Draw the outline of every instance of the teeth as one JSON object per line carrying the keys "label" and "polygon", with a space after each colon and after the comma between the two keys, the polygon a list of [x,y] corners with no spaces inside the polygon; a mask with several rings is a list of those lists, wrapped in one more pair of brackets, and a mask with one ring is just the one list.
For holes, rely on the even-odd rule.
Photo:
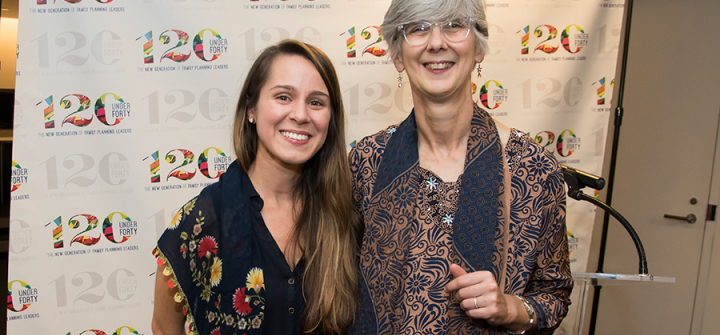
{"label": "teeth", "polygon": [[290,132],[281,132],[281,133],[283,136],[297,140],[306,140],[310,137],[308,135],[298,134]]}
{"label": "teeth", "polygon": [[452,66],[452,63],[429,63],[425,65],[426,68],[434,70],[439,70],[448,68]]}

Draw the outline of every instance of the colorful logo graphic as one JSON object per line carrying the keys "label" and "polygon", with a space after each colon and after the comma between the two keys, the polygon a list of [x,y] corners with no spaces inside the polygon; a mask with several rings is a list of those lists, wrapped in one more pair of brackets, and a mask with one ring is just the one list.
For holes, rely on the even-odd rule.
{"label": "colorful logo graphic", "polygon": [[[114,126],[120,123],[125,117],[129,116],[130,112],[130,103],[126,103],[120,96],[114,93],[105,93],[98,98],[95,105],[95,113],[97,116],[99,121],[105,125],[110,126]],[[107,117],[105,107],[105,101],[107,95],[112,95],[116,102],[111,105],[112,108],[110,112],[111,116],[116,120],[111,124],[107,121]]]}
{"label": "colorful logo graphic", "polygon": [[[132,236],[137,234],[138,223],[132,220],[125,214],[121,212],[112,212],[103,220],[102,231],[96,235],[91,233],[99,226],[99,221],[96,216],[89,214],[78,214],[71,217],[67,222],[67,226],[71,229],[79,229],[84,226],[84,229],[72,237],[68,246],[69,248],[74,243],[78,243],[87,246],[92,246],[96,244],[101,240],[103,234],[107,240],[114,244],[120,244],[129,240]],[[52,227],[52,241],[54,249],[60,249],[64,247],[63,232],[64,225],[61,215],[44,225]],[[123,237],[117,242],[114,228],[118,229],[118,234]],[[118,223],[113,221],[117,214],[121,217]]]}
{"label": "colorful logo graphic", "polygon": [[[158,42],[164,45],[172,45],[170,48],[164,51],[160,58],[160,62],[166,58],[173,62],[180,63],[187,61],[193,53],[201,60],[205,62],[211,62],[216,60],[223,54],[227,52],[228,47],[228,43],[227,39],[223,39],[219,33],[212,29],[204,29],[200,31],[194,36],[193,41],[192,48],[188,49],[189,35],[185,31],[174,29],[170,29],[162,32],[158,37]],[[143,60],[144,64],[154,64],[154,46],[153,31],[149,31],[135,40],[144,40],[142,47],[143,51]],[[205,40],[206,33],[209,33],[211,39]]]}
{"label": "colorful logo graphic", "polygon": [[[551,25],[542,24],[536,27],[533,32],[534,37],[541,39],[535,47],[533,52],[539,52],[547,54],[552,54],[559,50],[560,44],[569,54],[575,54],[581,51],[583,47],[587,46],[589,37],[579,25],[573,24],[568,25],[560,34],[560,43],[557,42],[558,32],[557,28]],[[528,45],[530,37],[530,27],[528,24],[516,33],[522,33],[521,38],[521,47],[520,51],[521,55],[527,55],[529,50]],[[574,28],[575,34],[571,33]]]}
{"label": "colorful logo graphic", "polygon": [[[8,291],[7,306],[8,310],[15,312],[21,312],[29,308],[32,303],[37,302],[38,296],[37,289],[33,289],[29,284],[21,280],[13,280],[8,283]],[[18,283],[20,285],[20,289],[17,291],[17,295],[14,298],[13,285],[14,283]],[[22,308],[18,309],[17,310],[16,303],[22,305]]]}
{"label": "colorful logo graphic", "polygon": [[[179,162],[182,156],[182,163],[178,166],[173,167],[164,180],[168,181],[172,178],[184,181],[188,181],[194,178],[198,168],[202,175],[209,179],[216,179],[226,171],[228,166],[234,161],[234,158],[228,156],[221,150],[215,147],[207,147],[201,154],[198,159],[197,168],[188,169],[196,158],[192,151],[185,149],[174,149],[169,151],[165,156],[165,161],[169,164],[175,164]],[[150,183],[158,183],[161,181],[160,172],[160,158],[159,151],[155,151],[150,155],[144,158],[143,161],[150,161]]]}
{"label": "colorful logo graphic", "polygon": [[[502,103],[507,101],[508,95],[508,90],[503,88],[503,87],[498,81],[494,80],[489,80],[481,86],[479,97],[474,101],[478,104],[482,104],[486,108],[490,110],[498,108]],[[472,81],[472,95],[474,96],[478,91],[477,85]],[[494,84],[495,88],[491,88],[490,84]],[[492,99],[489,97],[492,96]]]}
{"label": "colorful logo graphic", "polygon": [[567,233],[567,237],[569,248],[569,254],[570,254],[578,248],[579,242],[579,238],[576,238],[568,229]]}
{"label": "colorful logo graphic", "polygon": [[527,55],[529,50],[528,51],[529,33],[529,26],[527,26],[520,30],[524,33],[521,37],[521,54],[523,55]]}
{"label": "colorful logo graphic", "polygon": [[[132,334],[139,335],[139,332],[135,329],[129,326],[122,326],[113,332],[112,335],[123,335]],[[87,334],[102,335],[107,335],[106,331],[94,329],[89,329],[78,333],[81,335]],[[67,335],[71,335],[73,333],[69,332],[68,331]],[[123,332],[126,328],[127,330],[128,331]]]}
{"label": "colorful logo graphic", "polygon": [[[580,148],[580,138],[570,129],[565,129],[559,135],[555,148],[560,156],[566,158],[572,155],[574,151]],[[552,154],[556,151],[548,147],[555,142],[556,137],[554,132],[550,131],[540,131],[534,138],[536,142],[542,146]],[[531,133],[527,132],[525,133],[529,135]]]}
{"label": "colorful logo graphic", "polygon": [[27,168],[23,168],[14,160],[10,163],[12,164],[11,177],[11,182],[12,186],[11,191],[12,192],[16,191],[22,184],[27,183],[28,179],[28,173]]}
{"label": "colorful logo graphic", "polygon": [[604,105],[605,103],[605,97],[604,99],[605,91],[605,77],[604,77],[599,80],[600,85],[597,89],[597,105]]}
{"label": "colorful logo graphic", "polygon": [[[84,0],[63,0],[67,3],[72,4],[77,4],[82,2]],[[94,0],[98,3],[103,4],[107,4],[113,1],[114,0]],[[48,4],[48,0],[37,0],[37,5],[44,5]],[[57,2],[57,0],[53,0],[53,4]]]}
{"label": "colorful logo graphic", "polygon": [[[122,120],[130,115],[130,103],[124,101],[120,95],[110,92],[101,95],[96,101],[94,107],[94,114],[103,125],[110,126],[117,126]],[[78,107],[73,111],[66,115],[61,123],[61,127],[66,124],[70,124],[77,127],[85,127],[91,124],[94,118],[92,112],[87,118],[84,112],[90,108],[91,98],[81,94],[67,94],[60,99],[60,109],[72,109],[76,101]],[[54,111],[55,113],[53,95],[49,96],[36,104],[37,105],[44,103],[48,106],[43,109],[44,121],[44,129],[55,129]],[[114,100],[106,110],[108,96],[112,96]],[[111,123],[108,119],[109,114],[115,121]]]}
{"label": "colorful logo graphic", "polygon": [[[387,51],[376,45],[383,41],[382,33],[380,27],[376,26],[368,26],[363,28],[360,34],[362,40],[373,41],[362,50],[361,57],[368,53],[373,56],[377,57],[381,57],[385,55]],[[356,58],[356,30],[354,26],[345,31],[351,35],[346,40],[346,52],[347,58]],[[341,35],[345,35],[344,31]],[[372,37],[376,35],[376,39]]]}
{"label": "colorful logo graphic", "polygon": [[[563,48],[567,51],[572,54],[578,53],[584,46],[587,46],[588,40],[588,36],[580,26],[573,24],[571,24],[564,29],[561,34],[561,41]],[[570,34],[571,27],[576,29],[576,33],[573,35]],[[570,40],[570,36],[574,36],[574,42],[571,46]],[[575,51],[572,49],[575,48]]]}
{"label": "colorful logo graphic", "polygon": [[[480,103],[487,108],[492,110],[498,108],[503,102],[507,101],[508,95],[508,90],[503,88],[503,87],[498,81],[494,80],[489,80],[481,87],[480,92]],[[490,105],[488,92],[492,92],[492,108]],[[491,84],[495,84],[495,89],[490,89]]]}
{"label": "colorful logo graphic", "polygon": [[[564,129],[561,133],[558,139],[557,146],[557,151],[560,156],[565,157],[569,157],[574,151],[580,147],[580,138],[577,138],[574,132],[569,129]],[[570,138],[565,136],[566,133],[570,135]]]}
{"label": "colorful logo graphic", "polygon": [[[597,98],[597,105],[604,105],[606,101],[605,97],[606,95],[606,83],[606,77],[602,77],[598,82],[599,86],[596,90]],[[610,83],[610,88],[614,88],[614,78]],[[595,84],[594,82],[593,85]]]}

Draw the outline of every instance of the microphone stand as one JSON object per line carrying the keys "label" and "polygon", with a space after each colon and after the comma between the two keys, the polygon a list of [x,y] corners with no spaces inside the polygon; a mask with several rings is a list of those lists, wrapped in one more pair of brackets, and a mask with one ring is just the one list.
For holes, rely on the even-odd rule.
{"label": "microphone stand", "polygon": [[[624,112],[623,104],[624,94],[625,78],[627,66],[629,41],[630,37],[630,30],[632,18],[633,0],[626,0],[625,6],[627,7],[624,25],[625,31],[623,41],[623,47],[620,62],[620,74],[618,82],[618,93],[617,106],[615,110],[614,128],[611,153],[608,180],[608,187],[606,195],[607,206],[611,205],[613,192],[615,174],[619,139],[620,129]],[[604,268],[605,252],[606,248],[609,220],[609,215],[614,212],[605,210],[600,241],[597,272],[602,273]],[[588,335],[595,335],[600,296],[601,286],[597,286],[594,290],[589,329]],[[619,212],[618,216],[612,215],[625,226],[624,220],[618,220]]]}
{"label": "microphone stand", "polygon": [[632,226],[619,212],[597,198],[584,194],[581,189],[587,186],[598,190],[602,189],[605,183],[604,179],[582,171],[563,165],[562,164],[564,178],[568,187],[568,196],[579,201],[587,201],[601,208],[607,213],[616,218],[622,225],[630,235],[634,243],[638,253],[639,263],[639,268],[638,273],[641,275],[648,275],[647,262],[646,255],[641,240]]}
{"label": "microphone stand", "polygon": [[[605,180],[601,178],[585,172],[563,165],[562,164],[564,178],[568,188],[568,196],[579,201],[587,201],[605,210],[606,224],[608,215],[611,215],[618,220],[630,235],[638,252],[639,264],[638,274],[645,276],[649,275],[646,256],[644,248],[640,239],[636,232],[627,220],[617,211],[607,204],[591,196],[585,194],[580,190],[587,186],[601,191],[605,184]],[[597,304],[600,286],[595,287],[595,293],[589,334],[594,334],[597,315]]]}

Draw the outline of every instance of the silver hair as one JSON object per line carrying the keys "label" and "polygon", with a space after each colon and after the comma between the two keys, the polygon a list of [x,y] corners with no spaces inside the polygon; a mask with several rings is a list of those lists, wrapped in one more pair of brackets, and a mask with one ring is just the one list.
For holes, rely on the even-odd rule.
{"label": "silver hair", "polygon": [[467,14],[467,16],[475,20],[475,29],[471,29],[474,33],[475,37],[476,46],[480,48],[485,55],[488,50],[488,45],[487,41],[488,33],[488,25],[486,17],[484,0],[393,0],[386,14],[383,22],[381,28],[384,40],[388,43],[389,55],[393,59],[401,55],[401,47],[403,39],[402,32],[397,29],[399,25],[420,21],[424,21],[437,22],[455,18],[460,14]]}

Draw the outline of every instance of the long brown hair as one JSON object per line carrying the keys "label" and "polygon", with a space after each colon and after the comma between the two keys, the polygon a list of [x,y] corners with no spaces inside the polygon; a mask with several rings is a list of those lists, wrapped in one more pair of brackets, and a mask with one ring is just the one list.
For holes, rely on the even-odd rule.
{"label": "long brown hair", "polygon": [[302,240],[304,245],[300,245],[306,261],[306,267],[303,277],[303,290],[306,306],[303,316],[303,331],[330,334],[345,332],[353,322],[357,305],[359,238],[361,231],[361,222],[353,204],[351,175],[345,150],[345,117],[340,88],[335,70],[329,58],[318,48],[298,41],[286,40],[264,50],[255,61],[246,78],[239,99],[234,122],[234,146],[238,161],[247,172],[256,158],[258,141],[256,127],[248,122],[247,111],[256,106],[262,88],[270,73],[272,63],[278,55],[297,55],[305,57],[314,64],[329,92],[331,113],[326,140],[319,150],[303,167],[300,178],[294,188],[294,198],[302,203],[302,210],[298,213],[293,238],[294,246]]}

